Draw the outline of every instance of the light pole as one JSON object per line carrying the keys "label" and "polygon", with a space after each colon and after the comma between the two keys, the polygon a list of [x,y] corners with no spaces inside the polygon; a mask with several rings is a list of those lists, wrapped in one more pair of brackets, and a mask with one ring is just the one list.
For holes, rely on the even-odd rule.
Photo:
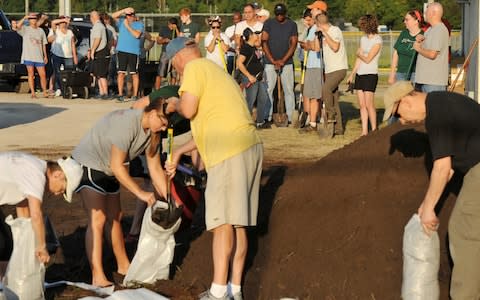
{"label": "light pole", "polygon": [[29,13],[29,0],[25,0],[25,15],[28,15]]}

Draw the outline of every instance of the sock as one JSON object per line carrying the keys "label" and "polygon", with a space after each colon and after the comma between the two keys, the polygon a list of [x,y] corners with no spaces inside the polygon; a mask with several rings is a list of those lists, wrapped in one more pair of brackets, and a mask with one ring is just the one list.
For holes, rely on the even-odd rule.
{"label": "sock", "polygon": [[219,298],[224,297],[227,292],[227,285],[221,285],[213,283],[211,285],[210,292],[214,297]]}
{"label": "sock", "polygon": [[231,284],[231,289],[232,295],[234,295],[240,292],[241,292],[241,286],[239,285]]}
{"label": "sock", "polygon": [[314,128],[316,128],[317,124],[316,122],[309,122],[310,126]]}

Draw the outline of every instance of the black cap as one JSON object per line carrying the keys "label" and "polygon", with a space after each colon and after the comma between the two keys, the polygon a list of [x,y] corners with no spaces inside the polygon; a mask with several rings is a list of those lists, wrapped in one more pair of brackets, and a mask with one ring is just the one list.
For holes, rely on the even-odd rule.
{"label": "black cap", "polygon": [[282,3],[279,3],[275,5],[274,10],[274,14],[277,15],[286,15],[287,11],[287,10],[286,6]]}

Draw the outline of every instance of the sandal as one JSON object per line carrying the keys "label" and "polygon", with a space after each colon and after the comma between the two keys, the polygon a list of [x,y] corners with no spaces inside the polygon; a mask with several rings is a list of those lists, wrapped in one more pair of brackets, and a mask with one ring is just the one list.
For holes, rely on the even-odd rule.
{"label": "sandal", "polygon": [[31,97],[31,99],[37,99],[39,98],[35,95],[37,94],[32,94]]}

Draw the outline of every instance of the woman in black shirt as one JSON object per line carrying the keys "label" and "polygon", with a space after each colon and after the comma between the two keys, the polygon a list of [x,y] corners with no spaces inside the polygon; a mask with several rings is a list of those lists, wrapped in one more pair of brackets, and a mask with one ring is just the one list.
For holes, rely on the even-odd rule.
{"label": "woman in black shirt", "polygon": [[257,128],[269,128],[266,121],[270,108],[271,102],[268,95],[267,86],[263,79],[264,66],[260,60],[260,56],[257,50],[261,43],[260,34],[262,32],[253,32],[250,28],[246,28],[243,33],[244,42],[240,50],[240,53],[237,60],[237,68],[242,72],[242,84],[246,90],[246,97],[249,110],[251,113],[255,102],[257,102],[257,112],[256,120]]}

